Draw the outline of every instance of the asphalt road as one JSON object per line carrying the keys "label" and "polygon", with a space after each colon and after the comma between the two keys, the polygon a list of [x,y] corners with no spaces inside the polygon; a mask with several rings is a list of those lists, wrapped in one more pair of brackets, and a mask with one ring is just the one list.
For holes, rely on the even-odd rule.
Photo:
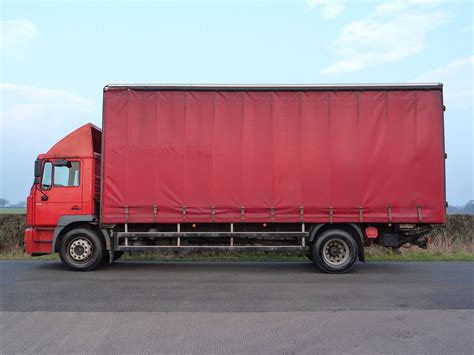
{"label": "asphalt road", "polygon": [[371,263],[358,265],[354,273],[341,275],[329,275],[318,272],[312,263],[232,263],[162,262],[119,262],[110,267],[87,273],[67,272],[59,262],[33,261],[1,261],[0,266],[0,353],[67,353],[74,352],[123,353],[138,352],[207,354],[212,353],[402,353],[473,354],[474,347],[474,263]]}

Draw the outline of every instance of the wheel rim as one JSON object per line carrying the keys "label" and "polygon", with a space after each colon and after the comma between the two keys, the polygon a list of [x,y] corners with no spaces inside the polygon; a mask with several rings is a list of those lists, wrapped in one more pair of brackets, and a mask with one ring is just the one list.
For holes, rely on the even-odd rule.
{"label": "wheel rim", "polygon": [[334,239],[331,239],[326,242],[323,247],[323,258],[326,263],[333,266],[340,266],[346,264],[350,257],[350,252],[348,244],[344,240],[337,238]]}
{"label": "wheel rim", "polygon": [[79,237],[75,239],[70,243],[69,248],[69,254],[74,261],[81,262],[85,262],[91,257],[93,252],[93,248],[92,244],[88,239]]}

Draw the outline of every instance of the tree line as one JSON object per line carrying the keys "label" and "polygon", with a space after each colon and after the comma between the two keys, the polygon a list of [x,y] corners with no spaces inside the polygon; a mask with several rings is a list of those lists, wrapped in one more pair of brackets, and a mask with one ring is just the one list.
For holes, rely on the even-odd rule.
{"label": "tree line", "polygon": [[0,198],[0,208],[7,208],[5,207],[14,208],[23,208],[26,206],[26,202],[23,200],[19,201],[16,203],[10,203],[10,201],[9,200],[4,198]]}

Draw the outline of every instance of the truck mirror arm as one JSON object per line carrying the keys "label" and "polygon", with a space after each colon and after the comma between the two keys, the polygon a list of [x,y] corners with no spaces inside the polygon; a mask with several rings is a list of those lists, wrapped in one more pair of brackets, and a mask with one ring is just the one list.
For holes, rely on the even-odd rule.
{"label": "truck mirror arm", "polygon": [[34,184],[36,190],[40,192],[42,195],[41,200],[43,201],[47,201],[49,199],[48,195],[45,194],[37,185],[36,183],[35,186]]}

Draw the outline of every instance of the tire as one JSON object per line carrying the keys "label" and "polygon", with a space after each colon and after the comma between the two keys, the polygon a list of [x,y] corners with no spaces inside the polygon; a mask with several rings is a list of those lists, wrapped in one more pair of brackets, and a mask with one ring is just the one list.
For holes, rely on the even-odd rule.
{"label": "tire", "polygon": [[97,233],[90,228],[77,228],[67,232],[62,239],[59,251],[60,259],[70,270],[77,271],[89,271],[94,269],[100,265],[104,259],[105,251],[105,244],[103,238],[99,237]]}
{"label": "tire", "polygon": [[358,257],[358,245],[354,237],[344,230],[336,229],[330,229],[332,230],[327,230],[320,235],[316,237],[316,239],[311,245],[311,252],[315,263],[322,271],[329,273],[346,273],[353,269]]}

